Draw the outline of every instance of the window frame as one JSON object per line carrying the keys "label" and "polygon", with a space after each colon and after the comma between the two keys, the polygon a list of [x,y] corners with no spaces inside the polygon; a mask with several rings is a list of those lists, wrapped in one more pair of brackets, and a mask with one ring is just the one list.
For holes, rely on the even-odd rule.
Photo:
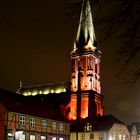
{"label": "window frame", "polygon": [[46,128],[47,126],[47,121],[44,119],[42,119],[41,122],[41,126],[42,128]]}
{"label": "window frame", "polygon": [[[30,117],[30,125],[31,127],[35,127],[35,118],[34,117]],[[34,121],[33,122],[33,120],[34,120]]]}
{"label": "window frame", "polygon": [[[52,121],[51,128],[53,132],[56,132],[57,131],[57,122],[54,121]],[[55,124],[55,125],[54,125]],[[55,126],[55,127],[54,127]],[[55,128],[55,129],[54,129]]]}
{"label": "window frame", "polygon": [[58,129],[60,133],[64,133],[64,129],[65,129],[64,123],[60,122],[59,121],[58,128]]}
{"label": "window frame", "polygon": [[[30,135],[29,139],[30,137],[30,140],[36,140],[36,138],[35,134],[30,134]],[[31,138],[33,135],[34,137],[35,138]]]}
{"label": "window frame", "polygon": [[[25,116],[24,115],[20,115],[19,118],[19,125],[24,126],[25,126],[25,121],[26,123],[25,119]],[[21,118],[22,118],[22,119],[21,120]]]}

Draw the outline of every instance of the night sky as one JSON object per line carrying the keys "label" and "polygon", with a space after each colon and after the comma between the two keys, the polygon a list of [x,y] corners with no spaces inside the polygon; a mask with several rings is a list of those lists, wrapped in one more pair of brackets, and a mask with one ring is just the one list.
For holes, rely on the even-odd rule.
{"label": "night sky", "polygon": [[[16,91],[19,87],[19,81],[22,81],[23,85],[31,85],[53,83],[68,81],[70,81],[70,72],[71,68],[70,61],[70,53],[73,47],[74,40],[76,36],[79,18],[78,16],[78,12],[73,14],[76,15],[77,13],[77,18],[73,17],[67,13],[72,10],[68,6],[70,2],[67,0],[32,0],[34,1],[26,0],[5,0],[0,2],[0,88],[6,89],[12,91]],[[119,49],[123,44],[115,34],[100,44],[100,48],[102,52],[101,69],[101,79],[102,93],[104,96],[104,105],[106,114],[112,114],[121,120],[127,123],[134,121],[140,121],[140,79],[129,88],[125,83],[132,79],[131,72],[133,68],[133,63],[139,66],[140,54],[136,57],[136,59],[130,63],[126,70],[121,73],[119,77],[115,76],[119,71],[121,67],[121,60],[118,59],[118,53]],[[100,32],[100,26],[97,24],[95,24],[95,28],[97,41],[101,39],[103,32]]]}

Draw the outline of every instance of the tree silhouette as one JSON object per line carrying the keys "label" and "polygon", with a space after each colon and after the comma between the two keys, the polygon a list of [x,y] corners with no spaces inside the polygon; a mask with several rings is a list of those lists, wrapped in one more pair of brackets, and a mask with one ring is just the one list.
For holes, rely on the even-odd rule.
{"label": "tree silhouette", "polygon": [[[121,64],[121,68],[120,69],[116,75],[117,77],[123,74],[127,69],[130,63],[136,59],[137,59],[140,54],[140,16],[139,12],[140,6],[140,1],[134,0],[116,0],[118,1],[112,0],[107,0],[109,1],[103,0],[90,0],[91,6],[92,6],[92,10],[94,9],[93,13],[94,19],[94,24],[102,27],[102,32],[104,33],[102,37],[98,42],[99,45],[103,43],[107,40],[111,38],[112,36],[116,36],[120,40],[122,45],[121,45],[120,49],[117,53]],[[133,84],[139,79],[140,75],[140,64],[139,62],[135,63],[134,61],[133,66],[133,71],[128,74],[132,74],[132,80],[128,82],[130,83],[128,84]],[[69,13],[68,14],[68,15],[73,16],[77,18],[75,14],[80,13],[81,3],[82,5],[82,0],[76,3],[70,4],[69,8],[71,8]]]}

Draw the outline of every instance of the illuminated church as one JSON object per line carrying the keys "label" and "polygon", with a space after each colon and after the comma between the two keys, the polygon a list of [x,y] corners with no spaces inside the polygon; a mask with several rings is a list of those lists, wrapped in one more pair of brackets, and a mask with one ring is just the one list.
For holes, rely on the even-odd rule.
{"label": "illuminated church", "polygon": [[17,93],[25,95],[25,96],[43,94],[58,94],[65,93],[65,98],[70,98],[68,103],[63,107],[63,115],[69,120],[81,120],[88,117],[89,118],[94,118],[97,116],[103,116],[104,112],[104,107],[103,109],[102,103],[103,97],[101,93],[100,76],[100,67],[101,53],[98,47],[96,39],[95,34],[93,23],[91,10],[89,0],[83,0],[82,7],[79,24],[76,40],[74,43],[74,47],[71,53],[71,68],[72,66],[71,75],[71,82],[69,83],[61,83],[42,85],[37,85],[26,87],[25,87],[21,85],[19,91],[18,89]]}
{"label": "illuminated church", "polygon": [[83,0],[82,7],[79,24],[77,35],[71,55],[71,78],[70,82],[66,83],[60,83],[41,85],[23,86],[21,82],[19,90],[18,88],[17,94],[13,94],[4,91],[0,91],[0,116],[5,121],[0,121],[0,139],[4,140],[7,136],[9,140],[24,140],[28,139],[33,140],[96,140],[129,140],[129,133],[127,128],[125,124],[113,116],[111,115],[104,115],[104,109],[102,105],[103,97],[101,92],[100,73],[100,67],[101,53],[97,44],[93,23],[91,10],[89,0]]}

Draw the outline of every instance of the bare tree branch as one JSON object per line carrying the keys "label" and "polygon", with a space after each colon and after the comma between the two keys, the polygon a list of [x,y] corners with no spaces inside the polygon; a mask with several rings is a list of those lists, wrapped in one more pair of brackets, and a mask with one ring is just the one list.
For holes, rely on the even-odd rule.
{"label": "bare tree branch", "polygon": [[[119,52],[118,53],[118,57],[120,58],[120,62],[122,63],[120,70],[117,74],[117,76],[120,76],[128,67],[131,62],[135,60],[135,58],[139,55],[140,49],[140,16],[139,12],[140,6],[140,1],[136,0],[120,0],[113,2],[115,1],[109,0],[108,1],[102,0],[94,0],[96,1],[91,0],[91,3],[92,7],[95,6],[94,11],[95,13],[95,9],[96,7],[96,11],[94,19],[97,21],[93,23],[99,24],[97,25],[101,27],[102,32],[104,32],[104,34],[102,38],[98,43],[103,43],[112,37],[117,35],[118,39],[121,41],[122,45]],[[81,7],[81,3],[76,3],[72,5],[74,7],[72,12],[68,15],[72,15],[80,12],[75,12],[78,8],[76,7]],[[136,71],[133,71],[133,77],[135,77],[139,78],[140,76],[140,69],[136,67]],[[132,80],[136,82],[138,80]],[[105,12],[107,11],[105,10],[109,11],[111,12]],[[112,4],[110,7],[110,3]],[[106,9],[106,7],[108,8],[110,9]]]}

